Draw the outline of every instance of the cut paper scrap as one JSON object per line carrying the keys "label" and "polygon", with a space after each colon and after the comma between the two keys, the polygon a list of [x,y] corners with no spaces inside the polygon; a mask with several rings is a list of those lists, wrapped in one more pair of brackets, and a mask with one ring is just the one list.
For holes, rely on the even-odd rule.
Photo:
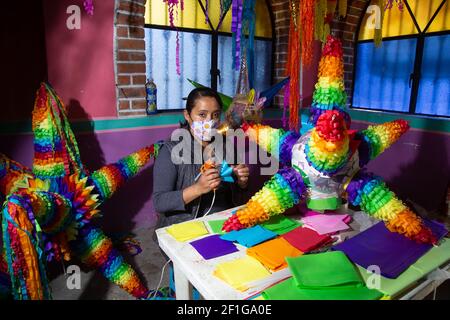
{"label": "cut paper scrap", "polygon": [[341,231],[349,229],[349,227],[344,221],[344,220],[348,221],[349,215],[342,215],[318,214],[320,215],[315,215],[302,218],[302,221],[305,227],[315,230],[319,235],[330,234]]}
{"label": "cut paper scrap", "polygon": [[274,239],[255,246],[251,248],[247,249],[247,255],[253,257],[262,263],[267,268],[272,271],[277,271],[287,267],[286,257],[296,257],[304,253],[294,247],[288,242],[283,238],[279,237],[279,238]]}
{"label": "cut paper scrap", "polygon": [[261,226],[268,230],[272,231],[280,235],[284,234],[302,225],[301,223],[295,220],[286,217],[282,215],[277,215],[272,217],[267,221],[261,224]]}
{"label": "cut paper scrap", "polygon": [[320,235],[315,231],[308,228],[299,227],[281,236],[292,245],[301,251],[306,253],[319,248],[331,242],[332,238],[328,235]]}
{"label": "cut paper scrap", "polygon": [[[421,244],[407,238],[397,233],[391,232],[387,229],[384,223],[380,222],[355,236],[343,242],[332,247],[332,250],[338,250],[342,251],[355,263],[365,268],[371,265],[378,265],[382,275],[388,278],[396,278],[428,251],[433,247],[429,244]],[[434,235],[439,239],[445,236],[448,232],[442,224],[425,219],[423,219],[425,225],[430,228]]]}
{"label": "cut paper scrap", "polygon": [[270,276],[270,274],[264,266],[254,258],[246,256],[242,258],[230,261],[225,262],[218,264],[216,268],[212,274],[225,282],[234,288],[240,291],[244,291],[248,289],[247,283]]}
{"label": "cut paper scrap", "polygon": [[344,253],[337,251],[331,251],[322,253],[305,255],[293,258],[286,258],[290,270],[293,276],[295,284],[300,288],[309,289],[317,289],[335,287],[359,287],[364,286],[364,282],[354,266]]}
{"label": "cut paper scrap", "polygon": [[296,286],[294,278],[291,277],[265,290],[261,294],[265,300],[376,300],[382,298],[383,294],[376,290],[372,290],[363,286],[350,288],[346,287],[342,288],[324,289],[301,289]]}
{"label": "cut paper scrap", "polygon": [[[379,278],[379,288],[378,290],[391,297],[396,297],[404,290],[429,273],[439,267],[450,259],[450,239],[444,239],[440,245],[436,247],[434,247],[403,272],[400,276],[395,279],[391,279],[381,276]],[[357,266],[361,275],[368,286],[371,286],[375,279],[372,272],[360,266]]]}
{"label": "cut paper scrap", "polygon": [[212,235],[207,237],[194,241],[190,243],[205,260],[207,260],[222,256],[239,251],[233,243],[231,242],[220,239],[220,235]]}
{"label": "cut paper scrap", "polygon": [[222,240],[232,241],[236,241],[240,244],[246,247],[251,247],[263,242],[277,237],[277,234],[260,226],[261,225],[257,225],[248,229],[244,229],[237,231],[232,231],[221,236]]}
{"label": "cut paper scrap", "polygon": [[190,240],[205,235],[209,233],[205,226],[203,222],[199,221],[190,221],[192,222],[187,222],[176,224],[171,226],[166,229],[168,233],[178,241],[182,242]]}
{"label": "cut paper scrap", "polygon": [[212,232],[216,234],[220,234],[221,235],[226,233],[223,231],[222,230],[223,225],[226,220],[227,219],[222,219],[220,220],[211,220],[207,221],[208,224]]}

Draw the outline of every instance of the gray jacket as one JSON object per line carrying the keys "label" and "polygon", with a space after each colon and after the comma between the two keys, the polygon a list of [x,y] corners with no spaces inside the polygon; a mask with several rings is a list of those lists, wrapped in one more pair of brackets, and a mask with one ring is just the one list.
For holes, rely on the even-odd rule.
{"label": "gray jacket", "polygon": [[[213,191],[205,194],[186,205],[184,203],[182,194],[184,189],[194,184],[196,177],[200,171],[201,164],[194,164],[195,150],[203,150],[196,140],[192,138],[191,141],[185,141],[175,142],[168,140],[164,142],[155,161],[153,171],[153,202],[155,209],[159,214],[158,228],[192,219],[198,210],[197,217],[203,216],[211,206],[213,198]],[[245,203],[246,197],[246,190],[241,189],[236,183],[232,183],[222,182],[216,192],[216,196],[210,213],[222,211]],[[175,151],[182,150],[188,150],[189,148],[183,149],[179,146],[187,146],[188,142],[191,144],[190,153],[191,163],[174,164],[171,157],[171,153],[176,146],[178,146]],[[227,151],[224,144],[224,158]],[[179,155],[183,156],[182,151]]]}

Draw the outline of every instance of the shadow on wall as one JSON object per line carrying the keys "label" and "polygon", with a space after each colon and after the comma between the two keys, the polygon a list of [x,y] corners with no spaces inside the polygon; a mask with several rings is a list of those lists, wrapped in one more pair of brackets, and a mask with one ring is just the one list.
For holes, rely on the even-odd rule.
{"label": "shadow on wall", "polygon": [[[450,178],[449,156],[450,150],[450,138],[448,135],[423,131],[414,131],[406,134],[400,142],[403,148],[407,147],[410,154],[414,154],[413,159],[406,165],[400,166],[396,175],[390,178],[389,181],[393,188],[400,198],[406,201],[410,207],[420,214],[424,214],[432,218],[446,217],[447,212],[446,201]],[[425,128],[426,131],[432,128]]]}
{"label": "shadow on wall", "polygon": [[77,121],[72,120],[70,121],[77,141],[83,165],[90,172],[91,172],[105,165],[106,163],[104,154],[96,135],[93,121],[89,114],[83,108],[78,100],[74,99],[70,99],[67,109],[68,117],[70,119],[77,119]]}

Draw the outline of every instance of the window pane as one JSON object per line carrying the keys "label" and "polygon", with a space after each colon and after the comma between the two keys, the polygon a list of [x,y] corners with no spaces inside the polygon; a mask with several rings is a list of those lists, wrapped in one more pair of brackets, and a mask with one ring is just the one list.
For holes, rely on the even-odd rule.
{"label": "window pane", "polygon": [[[218,91],[227,95],[231,96],[235,95],[237,81],[239,76],[239,72],[232,69],[232,38],[225,36],[219,36],[218,55],[218,67],[221,73],[221,78],[218,84]],[[262,91],[269,88],[271,84],[271,59],[272,43],[271,41],[255,40],[255,72],[254,76],[255,82],[255,89],[258,91]]]}
{"label": "window pane", "polygon": [[416,39],[398,40],[384,41],[382,47],[376,48],[373,42],[358,43],[356,67],[355,84],[353,98],[353,107],[399,111],[407,112],[409,108],[411,89],[409,86],[409,77],[413,70],[416,44]]}
{"label": "window pane", "polygon": [[185,106],[185,101],[181,99],[187,96],[193,87],[186,79],[190,79],[206,85],[210,83],[211,36],[197,33],[183,32],[179,32],[180,42],[180,58],[181,76],[177,75],[176,70],[176,31],[164,30],[145,28],[146,56],[146,62],[147,78],[153,78],[157,88],[157,106],[159,110],[174,109],[183,109]]}
{"label": "window pane", "polygon": [[416,110],[416,113],[421,113],[425,114],[450,116],[450,35],[437,36],[427,37],[425,40],[422,66]]}
{"label": "window pane", "polygon": [[[210,26],[205,20],[205,16],[203,11],[197,0],[184,0],[184,10],[181,10],[179,5],[174,12],[174,24],[178,27],[193,28],[211,31]],[[150,24],[166,26],[170,26],[169,16],[166,3],[161,0],[148,0],[145,5],[145,23]],[[265,0],[256,0],[256,6],[255,8],[256,14],[255,36],[272,38],[272,31],[270,22],[270,15]],[[211,21],[213,26],[216,28],[220,19],[221,10],[219,1],[213,1],[209,0],[208,11],[208,16]],[[231,32],[232,16],[230,7],[219,29],[222,32]],[[178,20],[176,13],[178,9]],[[201,2],[205,4],[204,0]]]}

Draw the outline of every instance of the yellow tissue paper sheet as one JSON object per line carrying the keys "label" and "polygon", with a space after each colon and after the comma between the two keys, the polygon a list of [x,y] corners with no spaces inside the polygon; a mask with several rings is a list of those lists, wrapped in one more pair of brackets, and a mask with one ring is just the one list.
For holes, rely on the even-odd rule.
{"label": "yellow tissue paper sheet", "polygon": [[218,264],[213,274],[220,279],[224,281],[237,290],[244,291],[248,289],[247,283],[261,279],[269,276],[270,272],[258,261],[252,257],[246,256],[246,257]]}
{"label": "yellow tissue paper sheet", "polygon": [[188,222],[176,224],[171,226],[166,229],[167,232],[178,241],[182,242],[186,241],[205,235],[209,233],[205,226],[203,222],[199,221],[193,222]]}

